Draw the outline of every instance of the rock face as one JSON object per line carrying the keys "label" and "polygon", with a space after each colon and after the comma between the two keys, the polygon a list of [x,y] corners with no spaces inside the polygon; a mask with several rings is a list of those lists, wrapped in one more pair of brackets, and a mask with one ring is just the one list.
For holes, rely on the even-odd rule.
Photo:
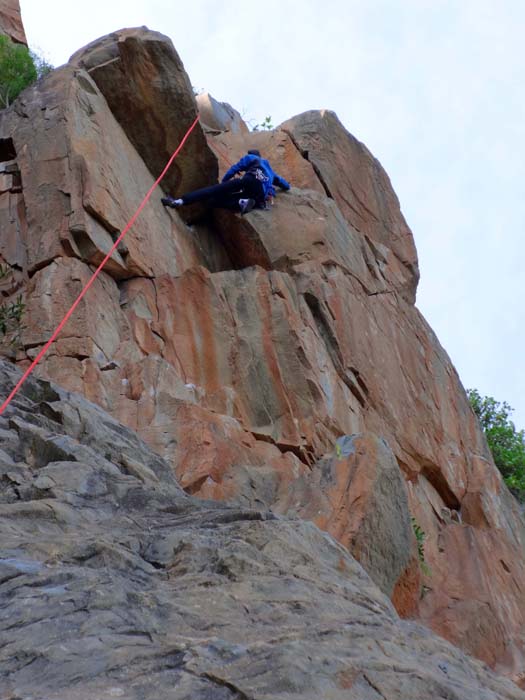
{"label": "rock face", "polygon": [[24,28],[22,21],[19,0],[3,0],[0,4],[0,33],[8,36],[15,42],[27,45],[27,41]]}
{"label": "rock face", "polygon": [[278,507],[284,513],[295,514],[312,521],[331,534],[359,560],[374,581],[385,594],[392,598],[395,585],[409,566],[414,554],[411,547],[413,537],[405,481],[393,454],[385,442],[373,435],[363,434],[340,438],[337,442],[337,456],[317,462],[313,470],[297,479],[280,501]]}
{"label": "rock face", "polygon": [[196,101],[200,116],[201,123],[207,126],[211,131],[220,132],[227,131],[235,134],[240,133],[248,134],[248,128],[238,111],[234,109],[231,105],[216,100],[208,93],[201,93],[196,96]]}
{"label": "rock face", "polygon": [[290,135],[302,154],[313,166],[329,197],[334,199],[347,221],[360,233],[375,251],[378,258],[383,257],[392,285],[409,301],[414,302],[419,274],[416,251],[412,234],[400,212],[399,204],[388,177],[378,161],[371,154],[366,147],[346,131],[333,112],[324,110],[320,112],[307,112],[281,125],[281,129]]}
{"label": "rock face", "polygon": [[[189,188],[211,181],[249,148],[259,148],[294,186],[268,211],[255,211],[242,219],[232,213],[164,210],[156,193],[40,365],[39,374],[87,397],[137,433],[168,463],[186,493],[309,519],[335,536],[360,561],[403,616],[415,616],[457,645],[520,682],[525,678],[525,651],[522,631],[525,620],[525,530],[520,513],[498,474],[458,377],[446,353],[414,305],[418,268],[414,242],[386,173],[364,145],[348,134],[332,112],[320,111],[294,117],[276,131],[251,134],[242,128],[214,133],[199,125],[178,160],[168,188]],[[0,228],[0,257],[12,270],[10,294],[23,293],[26,307],[16,360],[22,368],[37,354],[136,208],[196,113],[191,85],[169,40],[147,29],[121,30],[76,53],[71,62],[22,94],[9,110],[0,113]],[[420,566],[413,522],[425,533],[425,566]]]}
{"label": "rock face", "polygon": [[[189,126],[198,115],[191,85],[182,63],[170,40],[159,32],[151,32],[144,27],[140,29],[125,29],[95,41],[71,57],[70,63],[87,70],[106,99],[111,110],[140,156],[155,178],[159,176]],[[216,161],[208,148],[201,129],[197,129],[163,181],[163,186],[174,194],[192,190],[215,182],[217,173]]]}
{"label": "rock face", "polygon": [[[0,552],[0,687],[5,700],[87,700],[120,697],[154,700],[227,700],[284,698],[307,700],[350,698],[362,700],[396,699],[521,700],[524,693],[425,628],[399,619],[390,603],[344,548],[309,522],[279,518],[273,514],[189,498],[177,485],[169,464],[152,452],[131,432],[94,405],[47,382],[29,381],[0,419],[0,518],[3,535]],[[7,394],[20,374],[11,366],[0,361],[0,391]]]}

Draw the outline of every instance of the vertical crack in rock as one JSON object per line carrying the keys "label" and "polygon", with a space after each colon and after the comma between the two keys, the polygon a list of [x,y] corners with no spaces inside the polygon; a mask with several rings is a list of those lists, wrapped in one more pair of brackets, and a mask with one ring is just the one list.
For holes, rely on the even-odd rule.
{"label": "vertical crack in rock", "polygon": [[308,150],[301,149],[293,133],[289,130],[282,128],[280,129],[287,134],[290,139],[298,151],[305,160],[310,163],[319,181],[325,192],[326,196],[330,199],[334,199],[329,187],[316,163],[310,160]]}
{"label": "vertical crack in rock", "polygon": [[383,700],[388,700],[388,699],[379,689],[376,684],[371,681],[369,677],[366,673],[365,674],[364,672],[363,677],[366,682],[377,694],[377,696]]}
{"label": "vertical crack in rock", "polygon": [[8,137],[9,138],[0,138],[0,163],[4,163],[10,161],[15,160],[17,156],[15,147],[12,138]]}
{"label": "vertical crack in rock", "polygon": [[437,492],[447,507],[453,510],[458,510],[461,508],[461,504],[448,484],[442,469],[437,465],[427,460],[421,459],[422,469],[422,474],[427,479]]}
{"label": "vertical crack in rock", "polygon": [[352,369],[345,369],[343,359],[339,347],[337,339],[334,334],[323,310],[318,298],[309,292],[305,292],[303,296],[315,322],[320,335],[323,340],[336,372],[363,408],[366,408],[368,391],[365,383],[361,377],[357,377]]}

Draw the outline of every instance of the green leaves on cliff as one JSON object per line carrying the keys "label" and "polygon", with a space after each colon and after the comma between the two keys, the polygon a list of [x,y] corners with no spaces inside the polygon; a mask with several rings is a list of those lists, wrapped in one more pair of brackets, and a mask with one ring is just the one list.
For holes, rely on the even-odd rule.
{"label": "green leaves on cliff", "polygon": [[0,109],[8,107],[22,90],[53,69],[47,61],[30,50],[26,46],[12,42],[7,36],[0,35]]}
{"label": "green leaves on cliff", "polygon": [[6,108],[12,102],[25,87],[29,85],[37,79],[37,71],[28,48],[23,45],[13,43],[7,36],[0,36],[0,108]]}
{"label": "green leaves on cliff", "polygon": [[513,410],[506,402],[501,403],[490,397],[482,397],[476,389],[468,389],[467,394],[471,405],[479,420],[485,435],[495,463],[509,488],[521,501],[525,501],[525,430],[517,430],[509,417]]}
{"label": "green leaves on cliff", "polygon": [[418,557],[420,566],[422,573],[426,576],[430,576],[431,572],[425,560],[425,555],[424,542],[426,538],[426,534],[420,526],[414,517],[412,515],[411,521],[414,534],[416,539],[418,551]]}
{"label": "green leaves on cliff", "polygon": [[413,530],[416,538],[418,549],[418,557],[420,562],[425,562],[424,547],[424,542],[426,535],[413,516],[412,515],[411,519]]}
{"label": "green leaves on cliff", "polygon": [[[0,302],[0,356],[5,354],[10,349],[15,349],[20,340],[20,335],[23,329],[22,320],[25,310],[25,305],[20,294],[14,301],[6,302]],[[0,264],[0,283],[11,276],[11,271],[9,267]]]}
{"label": "green leaves on cliff", "polygon": [[269,131],[274,129],[274,125],[272,123],[272,116],[266,116],[264,120],[260,123],[253,125],[252,131],[256,132],[261,131]]}

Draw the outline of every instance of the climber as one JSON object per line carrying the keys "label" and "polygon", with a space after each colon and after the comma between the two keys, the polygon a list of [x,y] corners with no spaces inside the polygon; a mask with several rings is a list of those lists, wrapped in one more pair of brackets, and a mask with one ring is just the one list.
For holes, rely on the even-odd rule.
{"label": "climber", "polygon": [[[290,190],[290,185],[286,180],[275,173],[267,160],[263,159],[258,150],[252,149],[226,172],[220,184],[210,186],[188,193],[177,199],[170,196],[161,199],[162,204],[167,207],[176,208],[200,201],[207,200],[212,208],[227,208],[245,214],[255,208],[266,209],[270,200],[275,196],[274,184],[285,190]],[[234,174],[245,173],[242,177],[234,178]]]}

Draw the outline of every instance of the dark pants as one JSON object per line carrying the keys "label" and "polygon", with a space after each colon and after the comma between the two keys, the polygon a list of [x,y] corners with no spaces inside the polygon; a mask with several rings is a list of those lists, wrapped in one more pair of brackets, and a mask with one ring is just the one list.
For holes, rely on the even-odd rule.
{"label": "dark pants", "polygon": [[223,208],[239,210],[239,199],[244,198],[250,198],[255,200],[257,205],[264,205],[264,189],[260,181],[252,175],[246,174],[241,178],[233,178],[225,182],[200,189],[181,196],[185,205],[192,204],[196,202],[207,200],[210,206],[214,208]]}

